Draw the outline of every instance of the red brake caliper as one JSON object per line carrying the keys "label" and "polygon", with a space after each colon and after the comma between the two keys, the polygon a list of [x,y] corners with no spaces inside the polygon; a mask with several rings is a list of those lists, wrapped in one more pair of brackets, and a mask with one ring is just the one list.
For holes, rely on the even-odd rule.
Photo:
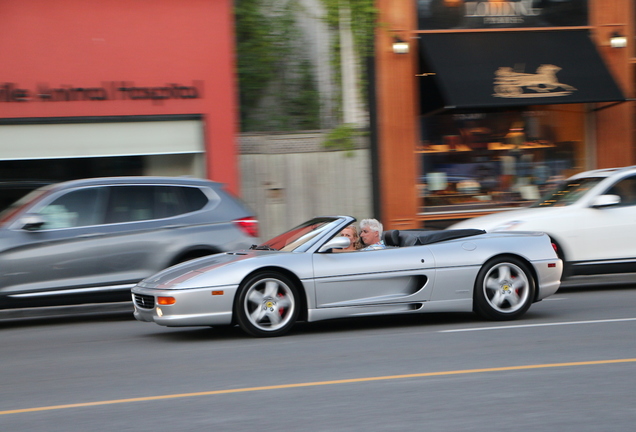
{"label": "red brake caliper", "polygon": [[[279,315],[282,317],[284,313],[284,308],[279,308]],[[276,295],[280,298],[285,297],[280,293],[279,293]]]}

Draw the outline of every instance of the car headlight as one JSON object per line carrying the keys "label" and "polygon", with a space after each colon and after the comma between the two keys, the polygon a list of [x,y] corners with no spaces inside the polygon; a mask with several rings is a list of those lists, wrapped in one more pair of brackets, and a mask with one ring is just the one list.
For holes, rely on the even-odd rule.
{"label": "car headlight", "polygon": [[493,231],[502,231],[513,230],[517,228],[522,224],[525,222],[520,220],[516,220],[514,221],[510,221],[502,224],[494,228]]}

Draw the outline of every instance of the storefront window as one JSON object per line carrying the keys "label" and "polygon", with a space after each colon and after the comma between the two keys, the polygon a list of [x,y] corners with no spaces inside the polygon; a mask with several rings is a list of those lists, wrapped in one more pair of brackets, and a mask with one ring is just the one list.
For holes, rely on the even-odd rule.
{"label": "storefront window", "polygon": [[584,126],[584,115],[582,105],[545,105],[505,111],[451,112],[422,117],[420,145],[416,151],[421,167],[418,182],[418,190],[422,212],[451,212],[502,208],[528,205],[539,198],[546,190],[585,167]]}

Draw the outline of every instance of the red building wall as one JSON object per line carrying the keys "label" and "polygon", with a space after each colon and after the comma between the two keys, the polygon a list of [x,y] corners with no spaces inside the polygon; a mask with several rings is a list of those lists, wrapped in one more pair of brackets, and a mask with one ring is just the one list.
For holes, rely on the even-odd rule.
{"label": "red building wall", "polygon": [[[177,114],[202,114],[204,119],[208,177],[228,184],[231,190],[239,190],[236,154],[237,112],[236,81],[234,73],[234,38],[232,0],[32,0],[24,1],[0,0],[0,118],[166,115]],[[91,88],[106,90],[76,91],[72,97],[84,100],[60,101],[43,100],[38,94],[49,94],[51,89],[64,89]],[[177,96],[173,85],[196,88],[198,97],[182,98]],[[144,88],[168,87],[154,94],[168,96],[164,99],[150,99]],[[52,92],[59,100],[72,92]],[[134,92],[117,90],[117,88],[142,87]],[[191,88],[181,90],[185,95]],[[106,100],[94,99],[105,96]]]}

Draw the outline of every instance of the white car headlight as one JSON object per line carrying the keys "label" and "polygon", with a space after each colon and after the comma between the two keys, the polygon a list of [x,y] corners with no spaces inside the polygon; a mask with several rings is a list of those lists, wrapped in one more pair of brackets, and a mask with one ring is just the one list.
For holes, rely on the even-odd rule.
{"label": "white car headlight", "polygon": [[502,231],[513,230],[519,227],[519,225],[523,224],[525,222],[520,220],[514,220],[516,221],[512,221],[506,222],[494,228],[493,231]]}

